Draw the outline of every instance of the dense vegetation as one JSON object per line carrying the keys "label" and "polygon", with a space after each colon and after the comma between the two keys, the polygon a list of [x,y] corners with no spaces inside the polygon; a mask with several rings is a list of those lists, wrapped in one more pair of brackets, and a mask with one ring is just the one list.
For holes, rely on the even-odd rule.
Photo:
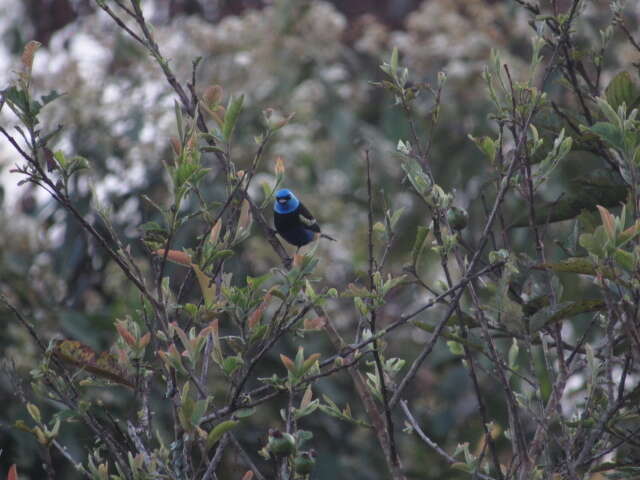
{"label": "dense vegetation", "polygon": [[[636,478],[640,473],[640,169],[640,4],[586,0],[491,3],[479,0],[427,0],[395,31],[372,15],[349,19],[324,1],[281,0],[210,22],[200,15],[167,16],[160,1],[97,0],[86,14],[52,34],[45,47],[27,38],[18,9],[4,35],[16,45],[16,65],[0,99],[0,164],[5,181],[0,200],[0,302],[2,373],[0,380],[0,476],[11,478],[170,479],[438,478],[527,479]],[[321,240],[297,253],[272,230],[273,195],[281,186],[294,190],[337,243]]]}

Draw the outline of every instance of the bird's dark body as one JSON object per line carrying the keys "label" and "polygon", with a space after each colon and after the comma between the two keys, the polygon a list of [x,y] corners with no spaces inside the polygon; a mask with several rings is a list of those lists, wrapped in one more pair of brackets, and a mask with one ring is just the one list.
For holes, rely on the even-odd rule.
{"label": "bird's dark body", "polygon": [[315,240],[316,236],[335,241],[332,237],[322,233],[320,228],[312,214],[309,211],[296,197],[289,189],[280,189],[275,193],[274,212],[274,225],[278,234],[289,243],[299,248],[310,243]]}
{"label": "bird's dark body", "polygon": [[288,213],[282,213],[274,212],[274,225],[279,234],[289,243],[298,247],[303,246],[313,241],[316,233],[320,233],[320,229],[316,223],[310,225],[306,224],[301,220],[301,216],[308,218],[313,218],[306,208],[301,203],[296,209]]}

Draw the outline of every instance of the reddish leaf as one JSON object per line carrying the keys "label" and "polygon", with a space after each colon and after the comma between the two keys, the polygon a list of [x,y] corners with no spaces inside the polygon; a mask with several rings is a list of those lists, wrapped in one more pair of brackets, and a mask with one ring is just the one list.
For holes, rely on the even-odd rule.
{"label": "reddish leaf", "polygon": [[203,94],[203,99],[209,107],[218,104],[222,100],[223,94],[223,88],[219,85],[214,85],[208,86],[205,90]]}
{"label": "reddish leaf", "polygon": [[283,354],[280,354],[280,358],[283,364],[287,369],[288,370],[293,372],[295,368],[293,361],[290,358]]}
{"label": "reddish leaf", "polygon": [[209,240],[212,244],[216,244],[218,240],[222,225],[221,221],[219,219],[214,225],[211,230],[209,236]]}
{"label": "reddish leaf", "polygon": [[179,156],[182,150],[182,146],[180,141],[177,137],[173,136],[169,139],[175,154]]}
{"label": "reddish leaf", "polygon": [[251,330],[259,323],[271,299],[272,294],[270,290],[265,296],[262,302],[254,312],[249,316],[248,321],[248,325]]}
{"label": "reddish leaf", "polygon": [[[189,255],[182,251],[174,250],[169,250],[167,254],[167,260],[186,266],[191,266],[191,259]],[[165,253],[165,249],[161,249],[151,252],[160,257],[164,257]]]}
{"label": "reddish leaf", "polygon": [[242,480],[252,480],[254,476],[253,472],[252,471],[248,471],[243,475]]}
{"label": "reddish leaf", "polygon": [[124,340],[129,346],[134,347],[136,346],[137,342],[135,338],[126,328],[124,324],[125,323],[118,323],[116,326],[117,331]]}
{"label": "reddish leaf", "polygon": [[12,464],[10,468],[7,476],[7,480],[18,480],[17,468],[15,464]]}
{"label": "reddish leaf", "polygon": [[316,317],[311,319],[305,318],[303,325],[305,330],[319,330],[323,329],[326,324],[326,321],[325,317]]}
{"label": "reddish leaf", "polygon": [[150,332],[147,332],[146,334],[142,336],[139,343],[139,347],[142,348],[146,347],[149,344],[150,340]]}
{"label": "reddish leaf", "polygon": [[301,266],[304,259],[304,255],[298,254],[294,254],[293,259],[293,265],[294,267],[298,267]]}
{"label": "reddish leaf", "polygon": [[52,353],[60,360],[64,362],[81,368],[99,377],[105,378],[117,383],[133,388],[133,384],[129,380],[126,374],[120,366],[115,356],[107,352],[102,352],[98,354],[89,347],[78,341],[68,340],[57,341]]}
{"label": "reddish leaf", "polygon": [[23,65],[23,69],[25,73],[29,76],[31,75],[32,67],[35,53],[41,45],[41,43],[34,40],[30,40],[25,46],[21,57],[21,61]]}
{"label": "reddish leaf", "polygon": [[278,156],[276,160],[275,167],[275,171],[276,175],[281,175],[285,173],[285,168],[284,159],[280,156]]}
{"label": "reddish leaf", "polygon": [[252,218],[251,219],[250,205],[246,199],[242,201],[240,216],[238,224],[238,227],[245,230],[249,228],[251,224]]}
{"label": "reddish leaf", "polygon": [[609,238],[613,239],[615,235],[615,221],[613,215],[605,208],[597,204],[597,208],[600,214],[603,226]]}

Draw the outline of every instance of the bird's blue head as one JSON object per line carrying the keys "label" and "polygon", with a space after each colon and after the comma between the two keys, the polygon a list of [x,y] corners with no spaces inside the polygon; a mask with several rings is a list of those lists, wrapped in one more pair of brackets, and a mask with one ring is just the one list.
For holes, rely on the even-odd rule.
{"label": "bird's blue head", "polygon": [[278,213],[283,214],[289,213],[295,210],[299,206],[300,202],[296,197],[290,190],[286,189],[280,189],[275,193],[274,211]]}

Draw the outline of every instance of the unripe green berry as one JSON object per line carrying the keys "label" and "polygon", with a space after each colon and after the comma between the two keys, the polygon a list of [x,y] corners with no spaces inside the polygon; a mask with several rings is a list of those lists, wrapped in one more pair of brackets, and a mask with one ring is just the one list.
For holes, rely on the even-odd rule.
{"label": "unripe green berry", "polygon": [[289,455],[295,451],[295,440],[293,436],[288,433],[283,433],[278,430],[270,429],[267,445],[268,450],[273,454],[277,456],[284,456]]}
{"label": "unripe green berry", "polygon": [[296,473],[304,475],[311,473],[315,464],[315,451],[311,450],[310,452],[303,452],[298,455],[294,460],[294,468]]}
{"label": "unripe green berry", "polygon": [[452,206],[449,210],[447,214],[447,221],[450,227],[454,230],[462,230],[467,226],[468,222],[468,213],[463,209],[458,207]]}

